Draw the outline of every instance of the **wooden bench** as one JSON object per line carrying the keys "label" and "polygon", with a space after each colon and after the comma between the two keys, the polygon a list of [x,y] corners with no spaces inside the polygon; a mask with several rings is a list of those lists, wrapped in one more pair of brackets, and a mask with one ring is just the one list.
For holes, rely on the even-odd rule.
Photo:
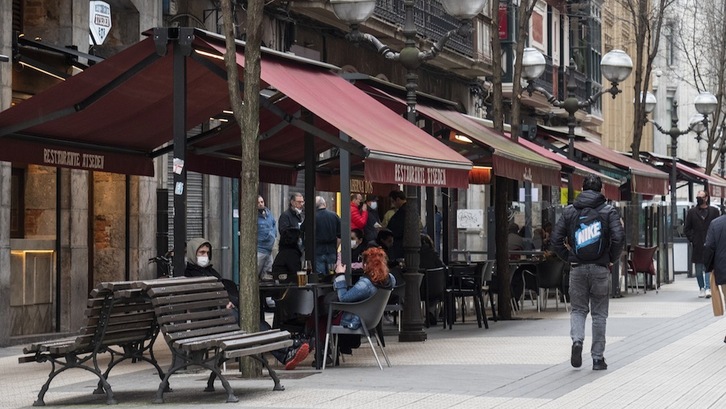
{"label": "wooden bench", "polygon": [[[119,363],[128,359],[146,361],[155,367],[161,379],[164,379],[164,374],[153,355],[153,344],[158,334],[158,329],[152,304],[144,292],[139,289],[132,288],[132,282],[104,282],[92,291],[85,314],[85,322],[78,335],[74,337],[36,343],[24,348],[24,356],[18,358],[19,363],[34,362],[51,362],[51,371],[47,380],[41,389],[33,406],[45,406],[44,397],[52,380],[61,373],[72,368],[84,369],[96,375],[99,379],[98,386],[93,393],[98,394],[106,393],[107,404],[116,404],[108,378],[110,371]],[[104,372],[99,365],[99,354],[110,353],[110,361]]]}
{"label": "wooden bench", "polygon": [[221,282],[212,277],[205,282],[187,283],[182,279],[153,280],[136,283],[147,293],[153,304],[161,332],[173,355],[173,363],[158,388],[155,403],[163,403],[163,395],[169,385],[169,378],[179,370],[192,366],[200,366],[211,371],[205,392],[214,392],[214,381],[218,377],[227,393],[227,402],[239,402],[233,390],[221,370],[222,364],[230,359],[248,356],[260,362],[267,370],[274,383],[274,390],[284,390],[275,372],[261,354],[293,345],[289,332],[277,330],[248,333],[241,330],[231,310],[227,309],[229,298]]}

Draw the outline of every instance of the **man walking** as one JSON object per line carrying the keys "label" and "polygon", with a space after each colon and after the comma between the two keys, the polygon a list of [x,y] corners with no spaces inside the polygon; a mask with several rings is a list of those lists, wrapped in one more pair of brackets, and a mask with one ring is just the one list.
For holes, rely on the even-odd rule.
{"label": "man walking", "polygon": [[325,275],[336,265],[337,259],[337,251],[341,238],[341,232],[340,219],[338,215],[328,209],[324,198],[317,195],[316,200],[315,229],[315,271],[320,275]]}
{"label": "man walking", "polygon": [[696,198],[697,204],[687,212],[685,220],[684,233],[692,245],[691,259],[699,287],[699,298],[710,298],[711,294],[709,274],[708,270],[704,270],[704,244],[707,232],[712,221],[719,216],[719,211],[714,207],[709,205],[710,199],[707,192],[703,191],[699,191]]}
{"label": "man walking", "polygon": [[591,356],[593,360],[593,370],[607,370],[607,365],[603,355],[605,347],[606,321],[608,316],[610,269],[619,257],[625,237],[622,222],[616,209],[605,204],[605,197],[601,194],[602,182],[598,176],[590,175],[584,179],[581,193],[574,203],[566,207],[553,232],[551,241],[554,250],[559,257],[571,263],[569,290],[571,305],[571,326],[570,335],[573,342],[571,350],[571,365],[576,368],[582,365],[582,353],[587,313],[591,312],[592,322],[592,339]]}
{"label": "man walking", "polygon": [[303,213],[304,199],[302,194],[294,192],[290,194],[289,208],[279,216],[278,228],[281,235],[286,230],[292,228],[302,230],[303,226],[304,217]]}
{"label": "man walking", "polygon": [[272,252],[277,235],[276,222],[270,210],[265,207],[265,202],[262,196],[258,196],[258,215],[257,222],[258,226],[257,235],[257,259],[258,277],[262,280],[263,278],[270,279],[269,274],[272,269]]}
{"label": "man walking", "polygon": [[[721,295],[722,291],[726,291],[726,215],[717,218],[709,225],[705,239],[703,256],[704,266],[707,272],[712,272],[710,279],[714,283],[712,304],[715,317],[724,314],[723,299]],[[726,337],[723,341],[726,342]]]}

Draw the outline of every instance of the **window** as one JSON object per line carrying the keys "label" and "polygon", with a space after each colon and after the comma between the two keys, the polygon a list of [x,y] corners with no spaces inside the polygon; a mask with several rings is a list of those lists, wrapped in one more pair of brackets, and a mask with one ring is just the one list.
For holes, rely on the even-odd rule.
{"label": "window", "polygon": [[24,193],[25,189],[24,185],[25,181],[25,169],[17,168],[12,168],[11,175],[11,192],[10,215],[10,238],[24,238]]}
{"label": "window", "polygon": [[673,21],[670,21],[665,24],[664,30],[665,36],[665,43],[666,61],[669,66],[675,65],[676,61],[675,24]]}

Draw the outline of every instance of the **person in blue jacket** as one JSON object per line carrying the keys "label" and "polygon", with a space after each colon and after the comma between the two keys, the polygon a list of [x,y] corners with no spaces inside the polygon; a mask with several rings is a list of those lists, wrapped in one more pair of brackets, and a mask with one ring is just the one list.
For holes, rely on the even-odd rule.
{"label": "person in blue jacket", "polygon": [[272,252],[277,235],[276,222],[272,212],[265,206],[265,202],[262,196],[258,196],[258,202],[257,206],[258,214],[257,222],[258,226],[257,239],[257,272],[260,279],[265,278],[271,272],[273,263]]}

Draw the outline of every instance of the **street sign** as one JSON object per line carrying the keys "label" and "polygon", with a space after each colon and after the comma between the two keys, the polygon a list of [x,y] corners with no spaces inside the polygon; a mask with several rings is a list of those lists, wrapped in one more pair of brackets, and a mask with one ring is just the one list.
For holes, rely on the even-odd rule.
{"label": "street sign", "polygon": [[89,27],[90,31],[90,45],[102,45],[109,33],[112,26],[111,17],[111,9],[108,3],[101,1],[90,1],[89,13],[90,15]]}

